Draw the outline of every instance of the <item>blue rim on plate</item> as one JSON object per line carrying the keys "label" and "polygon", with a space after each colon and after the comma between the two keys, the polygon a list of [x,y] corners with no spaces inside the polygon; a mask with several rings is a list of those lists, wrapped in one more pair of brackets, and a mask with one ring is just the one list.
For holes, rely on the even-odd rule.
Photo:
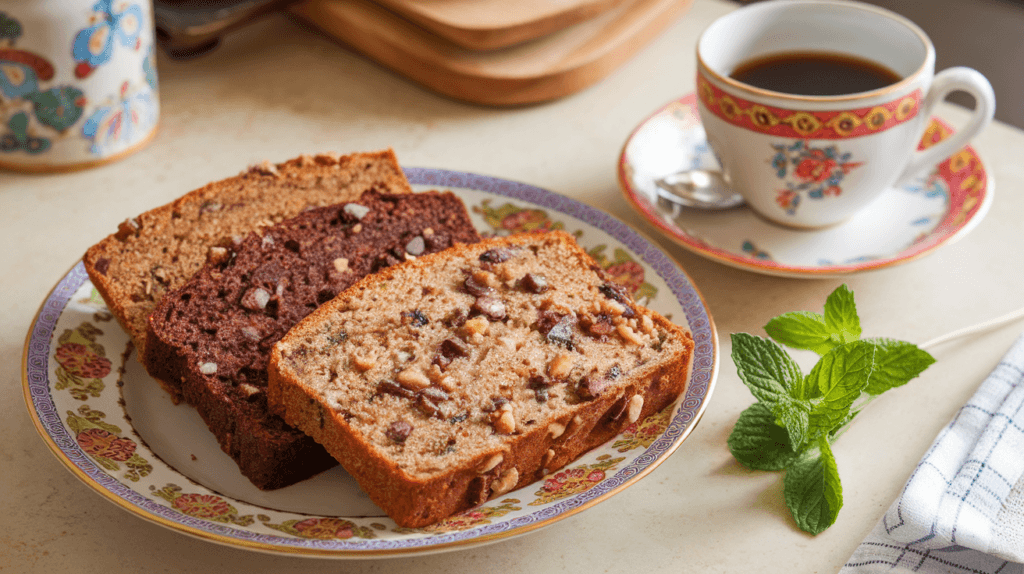
{"label": "blue rim on plate", "polygon": [[[75,264],[45,299],[27,335],[23,357],[23,391],[33,423],[53,453],[76,476],[107,499],[139,517],[192,536],[230,546],[273,553],[341,558],[354,558],[436,552],[486,543],[526,533],[574,514],[614,495],[652,471],[680,445],[693,429],[706,408],[716,380],[718,364],[718,342],[714,323],[702,298],[684,271],[670,257],[621,221],[585,204],[531,185],[470,173],[424,168],[406,168],[406,175],[412,184],[500,196],[525,204],[525,208],[546,208],[578,220],[619,242],[642,262],[672,294],[672,306],[679,305],[695,341],[694,363],[684,396],[678,400],[663,431],[637,457],[621,468],[608,467],[609,474],[587,490],[565,496],[534,511],[522,512],[506,520],[484,521],[469,528],[435,533],[419,531],[404,537],[357,539],[321,539],[298,536],[277,530],[260,532],[258,528],[189,515],[167,504],[167,496],[147,496],[105,468],[86,452],[64,422],[54,394],[54,340],[62,315],[88,280],[82,263]],[[220,498],[232,508],[253,505],[221,496],[210,489],[207,498]],[[204,488],[180,474],[182,484]],[[145,444],[139,444],[139,451],[150,452]],[[169,465],[160,471],[178,472]],[[153,456],[156,465],[163,464],[157,456]],[[300,520],[309,516],[294,513]],[[536,489],[536,483],[525,488]]]}

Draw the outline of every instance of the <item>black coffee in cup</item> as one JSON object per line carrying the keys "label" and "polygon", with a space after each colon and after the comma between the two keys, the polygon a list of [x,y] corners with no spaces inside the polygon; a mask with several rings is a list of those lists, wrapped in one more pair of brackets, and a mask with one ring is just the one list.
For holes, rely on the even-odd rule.
{"label": "black coffee in cup", "polygon": [[754,87],[789,94],[813,96],[831,96],[872,91],[895,83],[903,79],[900,75],[881,64],[858,57],[844,54],[824,52],[785,52],[755,58],[741,63],[729,75],[735,80]]}

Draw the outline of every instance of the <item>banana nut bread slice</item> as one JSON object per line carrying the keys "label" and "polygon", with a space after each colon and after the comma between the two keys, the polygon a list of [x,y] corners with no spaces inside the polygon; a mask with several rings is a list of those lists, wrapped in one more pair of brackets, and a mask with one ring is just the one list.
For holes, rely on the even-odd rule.
{"label": "banana nut bread slice", "polygon": [[227,454],[233,457],[245,477],[262,489],[278,488],[302,480],[336,463],[321,446],[268,411],[266,402],[267,366],[270,349],[291,327],[316,308],[369,273],[406,259],[480,239],[460,199],[451,193],[384,194],[369,190],[355,202],[310,210],[280,224],[251,234],[235,246],[212,249],[214,259],[182,286],[167,293],[150,316],[146,345],[146,367],[156,377],[175,386],[188,404],[194,405]]}
{"label": "banana nut bread slice", "polygon": [[424,526],[541,478],[616,435],[626,425],[669,406],[685,388],[693,350],[691,334],[631,300],[620,286],[611,283],[568,233],[552,232],[489,239],[407,262],[365,278],[303,320],[273,348],[269,371],[268,399],[272,410],[317,440],[357,479],[364,492],[401,526]]}
{"label": "banana nut bread slice", "polygon": [[[209,184],[165,205],[146,212],[121,224],[118,230],[89,249],[82,260],[93,283],[113,314],[132,339],[141,358],[145,352],[146,319],[165,292],[180,286],[204,264],[212,247],[224,246],[254,230],[291,218],[311,206],[324,206],[353,200],[370,188],[389,193],[410,193],[411,189],[392,150],[339,156],[335,154],[307,155],[276,165],[265,162],[237,176]],[[177,401],[173,389],[167,389]]]}

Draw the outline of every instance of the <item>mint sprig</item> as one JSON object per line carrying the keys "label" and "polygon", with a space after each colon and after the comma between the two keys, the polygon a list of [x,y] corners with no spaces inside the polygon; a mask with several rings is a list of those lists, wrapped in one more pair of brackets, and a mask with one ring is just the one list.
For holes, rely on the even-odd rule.
{"label": "mint sprig", "polygon": [[[732,356],[740,379],[758,400],[741,414],[728,440],[730,451],[741,464],[755,470],[785,471],[784,492],[786,503],[800,529],[817,535],[834,523],[843,504],[842,489],[831,444],[860,411],[865,402],[890,389],[901,386],[918,376],[936,360],[930,354],[910,343],[886,338],[861,339],[862,331],[852,291],[842,284],[825,300],[824,313],[802,312],[787,313],[771,319],[765,327],[770,340],[741,332],[732,335]],[[816,352],[821,358],[805,376],[796,362],[781,346]]]}

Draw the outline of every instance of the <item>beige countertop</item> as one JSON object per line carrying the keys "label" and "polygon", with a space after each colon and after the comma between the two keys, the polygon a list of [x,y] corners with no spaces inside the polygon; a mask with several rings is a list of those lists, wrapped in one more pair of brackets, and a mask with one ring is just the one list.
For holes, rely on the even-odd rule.
{"label": "beige countertop", "polygon": [[[666,572],[835,572],[881,516],[941,427],[968,398],[1024,328],[1022,322],[934,349],[938,362],[920,378],[874,402],[833,447],[844,485],[845,504],[834,527],[814,538],[797,529],[783,504],[781,474],[749,472],[733,460],[724,443],[740,412],[753,401],[729,360],[729,333],[758,333],[769,318],[790,310],[819,310],[826,296],[843,280],[853,289],[866,336],[889,336],[919,343],[1024,305],[1024,280],[1018,253],[1022,228],[1024,131],[994,123],[974,143],[997,187],[993,208],[981,225],[963,239],[911,263],[846,278],[807,280],[774,278],[729,268],[691,254],[662,237],[631,210],[617,188],[615,169],[621,146],[634,126],[663,104],[694,88],[693,46],[701,29],[733,6],[713,0],[698,0],[688,13],[607,80],[577,95],[544,105],[504,110],[465,105],[430,93],[351,53],[288,18],[274,16],[231,36],[216,52],[193,62],[159,61],[162,125],[154,142],[142,152],[107,167],[67,175],[35,176],[0,174],[0,268],[5,270],[0,337],[2,395],[0,410],[0,572],[281,572],[498,572],[625,571]],[[26,332],[45,295],[90,245],[115,229],[122,220],[264,159],[280,161],[304,152],[372,150],[391,146],[404,165],[469,171],[534,184],[604,209],[654,238],[681,264],[703,295],[719,331],[722,361],[716,389],[699,427],[668,460],[646,478],[603,503],[542,530],[486,546],[428,556],[340,562],[258,554],[191,538],[125,513],[81,483],[49,452],[30,422],[23,397],[20,366]],[[957,124],[967,114],[948,105],[939,114]]]}

